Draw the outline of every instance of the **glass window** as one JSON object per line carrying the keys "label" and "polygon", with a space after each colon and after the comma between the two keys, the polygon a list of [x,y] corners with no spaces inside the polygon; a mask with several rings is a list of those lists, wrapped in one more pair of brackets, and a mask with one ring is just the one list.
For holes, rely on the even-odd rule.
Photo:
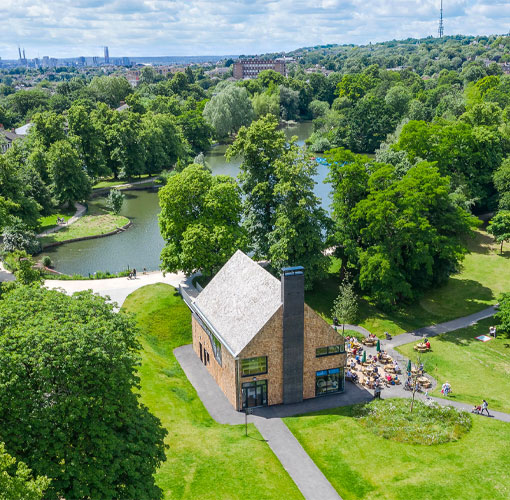
{"label": "glass window", "polygon": [[267,405],[267,380],[262,380],[260,381],[248,382],[242,384],[242,405],[243,409],[252,407],[265,406]]}
{"label": "glass window", "polygon": [[338,344],[340,345],[336,345],[330,346],[317,348],[316,351],[316,357],[339,354],[344,352],[344,344]]}
{"label": "glass window", "polygon": [[243,376],[258,375],[267,373],[267,356],[263,356],[259,357],[249,358],[241,360],[241,375]]}
{"label": "glass window", "polygon": [[343,368],[336,368],[328,370],[324,370],[316,372],[316,396],[323,395],[330,393],[342,391],[344,387],[344,372]]}

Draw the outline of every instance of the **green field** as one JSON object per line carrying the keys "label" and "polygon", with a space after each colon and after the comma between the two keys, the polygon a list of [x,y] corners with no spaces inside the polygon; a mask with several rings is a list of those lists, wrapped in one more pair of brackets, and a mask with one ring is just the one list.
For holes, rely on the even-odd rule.
{"label": "green field", "polygon": [[[422,354],[422,360],[426,369],[438,382],[438,386],[431,395],[441,397],[440,390],[442,383],[447,381],[451,384],[453,392],[449,399],[474,404],[480,404],[483,398],[488,401],[490,409],[498,410],[510,413],[510,338],[501,336],[486,342],[479,342],[475,337],[484,334],[488,334],[488,328],[496,322],[492,317],[471,327],[458,330],[431,339],[431,352]],[[416,354],[411,343],[397,348],[401,353],[416,360]]]}
{"label": "green field", "polygon": [[[498,294],[510,290],[510,244],[506,242],[504,255],[499,254],[499,245],[493,243],[493,238],[483,231],[477,231],[475,240],[469,242],[470,254],[466,255],[461,272],[451,277],[445,285],[429,292],[417,303],[405,305],[395,311],[385,312],[378,309],[365,298],[361,303],[358,324],[382,338],[386,330],[395,335],[433,324],[450,320],[471,314],[497,302]],[[328,278],[316,284],[313,291],[306,294],[306,302],[331,322],[331,308],[338,291],[339,280],[338,276],[339,262],[334,261]]]}
{"label": "green field", "polygon": [[173,355],[174,348],[191,342],[190,312],[173,287],[163,284],[157,284],[138,289],[126,299],[123,309],[135,313],[142,332],[141,339],[143,347],[140,370],[142,402],[158,417],[169,433],[166,440],[168,445],[167,460],[156,474],[157,483],[164,491],[165,499],[268,499],[298,499],[303,498],[295,485],[253,425],[249,424],[249,437],[244,437],[244,426],[232,426],[216,424],[210,417]]}
{"label": "green field", "polygon": [[510,454],[507,449],[510,438],[510,424],[479,416],[473,416],[473,425],[470,431],[458,441],[429,446],[407,444],[386,439],[375,435],[352,417],[353,407],[344,407],[318,413],[284,419],[286,424],[344,500],[457,500],[476,499],[507,500],[510,496]]}
{"label": "green field", "polygon": [[112,214],[107,211],[102,204],[105,199],[100,199],[93,202],[89,202],[87,214],[82,217],[69,226],[64,227],[60,230],[44,237],[40,238],[41,243],[43,247],[51,243],[64,241],[82,237],[100,235],[110,232],[127,224],[130,220],[126,217]]}
{"label": "green field", "polygon": [[53,214],[46,216],[41,217],[37,220],[39,225],[38,230],[39,233],[57,226],[57,218],[63,218],[67,221],[73,216],[77,209],[73,208],[61,209],[56,210]]}

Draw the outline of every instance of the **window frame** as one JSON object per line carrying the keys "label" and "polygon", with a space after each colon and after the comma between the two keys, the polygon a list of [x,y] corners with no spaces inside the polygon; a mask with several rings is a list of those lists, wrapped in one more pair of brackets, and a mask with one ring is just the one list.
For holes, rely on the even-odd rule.
{"label": "window frame", "polygon": [[[336,344],[334,345],[324,346],[316,348],[316,359],[317,358],[335,355],[344,354],[345,352],[345,343],[344,345],[340,344]],[[324,354],[318,354],[317,351],[320,349],[325,349],[328,351]],[[332,348],[338,348],[339,350],[335,352],[330,352],[331,347]]]}
{"label": "window frame", "polygon": [[[244,358],[240,360],[240,367],[241,377],[248,377],[252,376],[263,375],[268,373],[268,356],[256,356],[248,358]],[[243,370],[243,362],[258,359],[262,359],[260,358],[265,358],[265,371],[262,371],[254,373],[249,373],[245,374]]]}

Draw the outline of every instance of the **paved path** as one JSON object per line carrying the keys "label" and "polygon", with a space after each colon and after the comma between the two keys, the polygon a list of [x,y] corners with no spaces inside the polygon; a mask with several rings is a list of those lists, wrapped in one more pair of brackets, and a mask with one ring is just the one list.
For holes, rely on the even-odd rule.
{"label": "paved path", "polygon": [[56,232],[70,225],[71,225],[84,215],[87,211],[87,207],[79,203],[75,203],[76,212],[66,223],[65,225],[58,225],[54,227],[48,229],[37,235],[37,237],[42,237]]}
{"label": "paved path", "polygon": [[3,262],[0,262],[0,282],[12,281],[16,280],[13,274],[4,267]]}
{"label": "paved path", "polygon": [[158,283],[165,283],[178,288],[181,283],[186,283],[191,280],[182,273],[167,273],[164,277],[162,272],[157,271],[144,274],[138,273],[136,279],[128,279],[128,277],[91,280],[46,280],[45,285],[47,288],[54,289],[58,288],[63,289],[66,293],[71,294],[77,291],[90,290],[103,296],[109,296],[111,301],[117,303],[120,308],[128,295],[142,286]]}
{"label": "paved path", "polygon": [[[306,500],[342,500],[339,495],[287,427],[280,417],[307,412],[303,403],[295,405],[281,405],[254,409],[254,414],[247,417],[248,421],[255,424],[257,428],[303,495]],[[218,423],[231,425],[244,424],[245,418],[244,414],[235,410],[193,350],[191,345],[185,345],[174,350],[174,354],[210,415]],[[338,402],[332,401],[328,398],[320,398],[309,401],[320,402],[316,409],[324,409],[329,401],[333,408],[339,406]],[[367,400],[371,399],[371,395],[365,390]]]}

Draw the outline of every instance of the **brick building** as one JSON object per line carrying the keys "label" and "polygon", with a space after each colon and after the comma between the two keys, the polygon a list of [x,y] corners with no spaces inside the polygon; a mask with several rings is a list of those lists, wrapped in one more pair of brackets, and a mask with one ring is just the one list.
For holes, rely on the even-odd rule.
{"label": "brick building", "polygon": [[300,267],[284,269],[281,276],[281,282],[242,252],[238,250],[195,299],[185,297],[192,314],[193,347],[195,352],[236,410],[252,407],[300,402],[305,399],[343,391],[346,357],[343,338],[304,302],[304,270]]}
{"label": "brick building", "polygon": [[254,59],[242,59],[244,60],[239,60],[234,63],[233,72],[233,77],[236,79],[245,79],[256,78],[261,71],[266,70],[273,70],[285,76],[287,75],[285,60],[281,59],[270,60]]}

